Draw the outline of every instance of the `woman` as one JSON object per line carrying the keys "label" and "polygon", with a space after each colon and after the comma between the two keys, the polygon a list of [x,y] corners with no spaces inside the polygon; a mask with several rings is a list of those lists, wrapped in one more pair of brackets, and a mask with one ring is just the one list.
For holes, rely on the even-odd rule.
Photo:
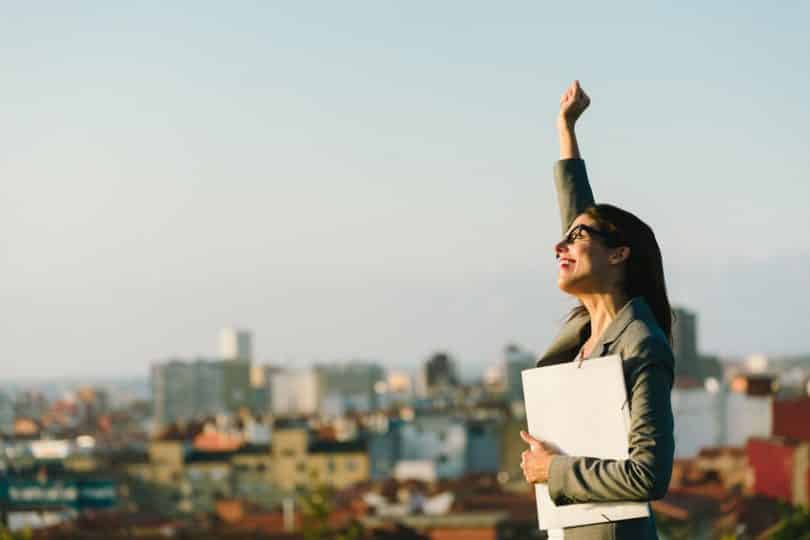
{"label": "woman", "polygon": [[[522,454],[521,466],[528,483],[547,483],[551,497],[557,506],[577,503],[619,501],[649,501],[665,496],[670,479],[674,451],[673,424],[670,397],[674,373],[674,360],[670,345],[672,317],[666,292],[661,255],[652,230],[634,215],[610,205],[595,204],[578,146],[574,128],[576,121],[591,102],[576,80],[562,96],[558,124],[562,157],[554,169],[564,237],[555,247],[559,288],[580,300],[559,335],[536,365],[543,366],[617,354],[621,355],[630,411],[629,459],[620,460],[557,455],[551,447],[523,432],[521,436],[531,448]],[[652,517],[567,528],[563,530],[564,539],[595,540],[645,540],[658,538]],[[564,415],[564,403],[559,412]]]}

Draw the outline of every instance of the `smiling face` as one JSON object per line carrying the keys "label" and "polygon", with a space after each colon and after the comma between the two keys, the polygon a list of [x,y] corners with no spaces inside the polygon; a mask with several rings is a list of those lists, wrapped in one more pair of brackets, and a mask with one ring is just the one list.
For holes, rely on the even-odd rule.
{"label": "smiling face", "polygon": [[564,292],[574,295],[608,292],[619,285],[622,275],[622,264],[629,255],[629,248],[625,247],[612,248],[605,245],[605,239],[598,234],[600,227],[592,217],[586,214],[580,214],[574,221],[563,239],[555,247],[558,266],[558,286]]}

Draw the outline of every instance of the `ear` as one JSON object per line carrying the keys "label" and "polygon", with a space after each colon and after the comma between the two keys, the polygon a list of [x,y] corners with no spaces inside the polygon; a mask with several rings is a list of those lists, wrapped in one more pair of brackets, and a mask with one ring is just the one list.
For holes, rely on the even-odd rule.
{"label": "ear", "polygon": [[614,249],[608,259],[611,264],[619,264],[628,260],[630,255],[630,248],[627,246],[621,246]]}

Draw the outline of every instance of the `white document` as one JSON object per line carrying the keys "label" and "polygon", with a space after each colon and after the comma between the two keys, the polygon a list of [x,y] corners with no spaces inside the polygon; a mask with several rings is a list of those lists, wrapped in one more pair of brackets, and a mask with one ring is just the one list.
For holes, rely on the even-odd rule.
{"label": "white document", "polygon": [[[621,358],[616,355],[530,369],[521,372],[529,433],[536,438],[555,446],[565,455],[617,459],[628,459],[628,434],[630,419]],[[556,506],[550,498],[547,484],[535,484],[540,529],[554,529],[644,517],[650,515],[647,502],[590,503]]]}

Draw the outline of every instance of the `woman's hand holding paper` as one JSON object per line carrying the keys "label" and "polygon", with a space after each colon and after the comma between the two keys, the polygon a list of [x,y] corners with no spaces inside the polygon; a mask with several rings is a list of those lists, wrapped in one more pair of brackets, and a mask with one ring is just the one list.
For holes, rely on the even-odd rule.
{"label": "woman's hand holding paper", "polygon": [[531,436],[525,431],[520,432],[521,437],[531,448],[521,453],[521,467],[525,478],[528,483],[546,483],[548,480],[552,457],[557,453],[550,445],[539,440]]}

